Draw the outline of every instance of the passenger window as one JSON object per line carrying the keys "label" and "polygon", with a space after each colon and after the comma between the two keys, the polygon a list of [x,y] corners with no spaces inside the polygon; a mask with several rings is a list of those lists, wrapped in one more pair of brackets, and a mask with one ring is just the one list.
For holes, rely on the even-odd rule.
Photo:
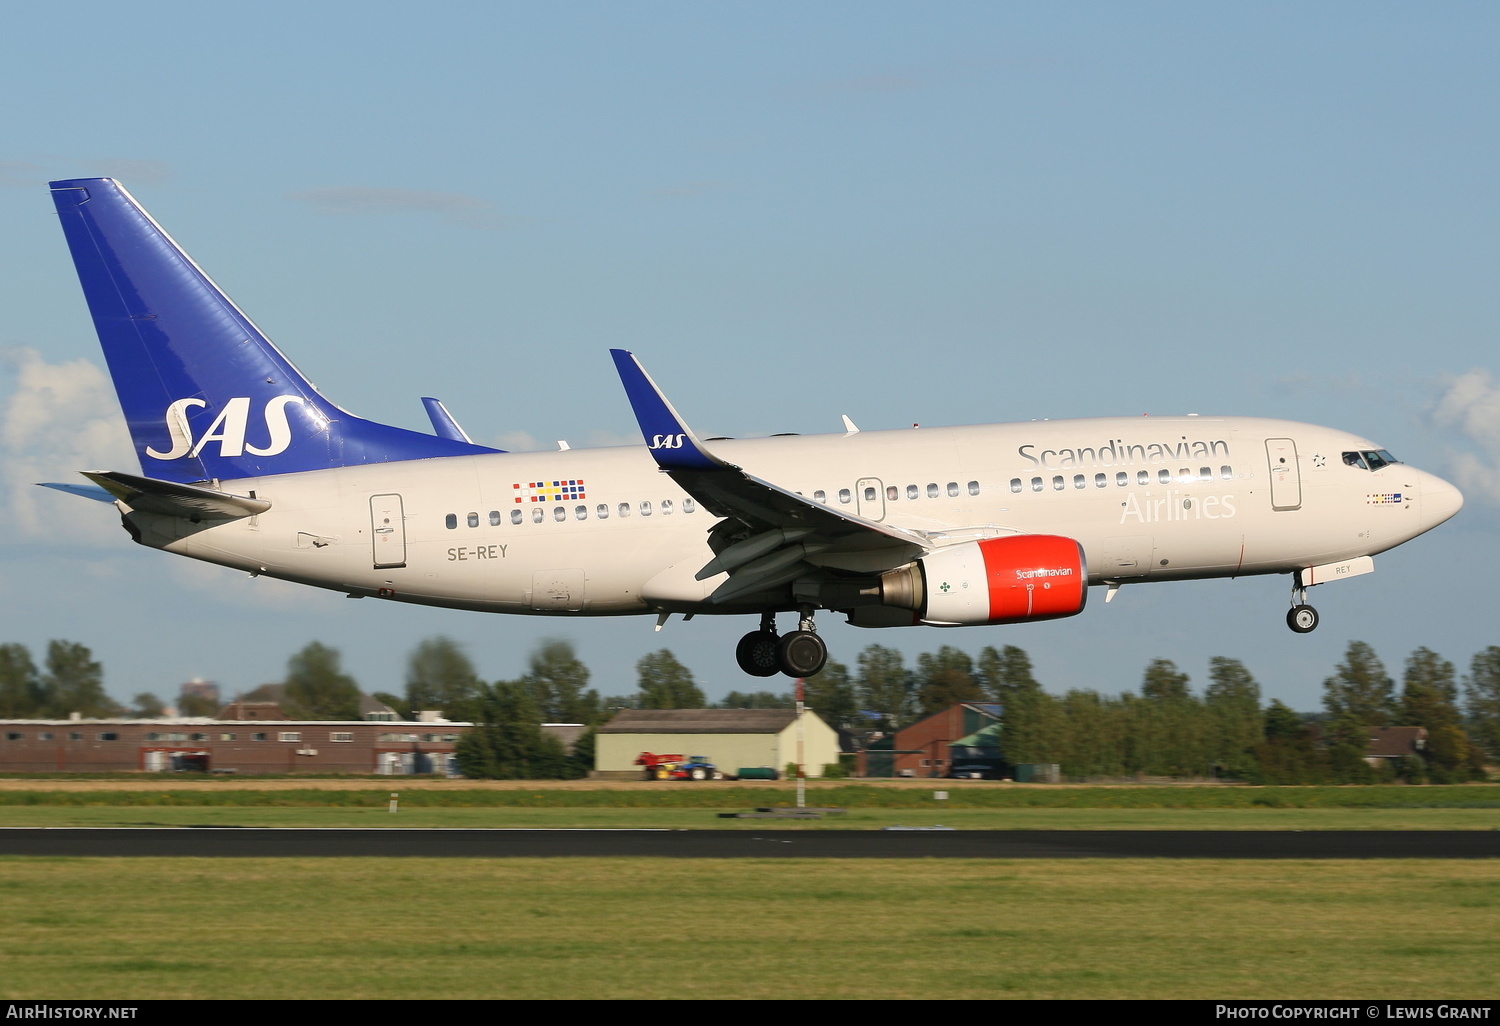
{"label": "passenger window", "polygon": [[456,514],[451,513],[445,516],[445,526],[449,529],[456,529],[457,525],[457,518]]}
{"label": "passenger window", "polygon": [[940,494],[939,486],[935,483],[929,483],[926,487],[927,498],[932,499],[938,498]]}
{"label": "passenger window", "polygon": [[639,505],[639,511],[641,516],[650,516],[653,510],[652,503],[648,500],[642,500]]}
{"label": "passenger window", "polygon": [[554,519],[558,522],[565,522],[567,514],[566,508],[558,505],[554,510]]}
{"label": "passenger window", "polygon": [[1178,479],[1179,483],[1186,484],[1190,483],[1195,479],[1191,468],[1185,467],[1178,472]]}
{"label": "passenger window", "polygon": [[1053,477],[1052,482],[1053,489],[1059,491],[1063,490],[1065,487],[1065,478],[1060,475]]}
{"label": "passenger window", "polygon": [[1120,471],[1116,475],[1116,486],[1127,486],[1129,482],[1129,476],[1127,472]]}
{"label": "passenger window", "polygon": [[575,507],[575,518],[580,521],[586,520],[588,515],[588,508],[584,505],[579,505]]}
{"label": "passenger window", "polygon": [[663,515],[670,515],[673,511],[673,501],[670,499],[664,499],[660,505],[660,510]]}
{"label": "passenger window", "polygon": [[1097,473],[1095,476],[1095,486],[1101,488],[1106,487],[1107,483],[1107,475],[1103,473]]}
{"label": "passenger window", "polygon": [[914,484],[909,484],[906,488],[906,496],[908,500],[916,500],[919,495],[919,488]]}
{"label": "passenger window", "polygon": [[[947,495],[950,497],[957,497],[961,493],[957,482],[949,482],[946,487]],[[1019,479],[1017,479],[1017,483],[1019,483]]]}
{"label": "passenger window", "polygon": [[1086,477],[1082,474],[1078,474],[1074,476],[1073,482],[1075,489],[1082,489],[1086,487]]}
{"label": "passenger window", "polygon": [[976,496],[980,494],[980,486],[978,481],[970,481],[967,485],[968,494],[972,496]]}
{"label": "passenger window", "polygon": [[489,511],[488,517],[490,526],[499,526],[502,521],[501,513],[497,510]]}
{"label": "passenger window", "polygon": [[1018,478],[1013,478],[1010,482],[1010,489],[1012,493],[1021,493],[1023,486],[1022,480]]}
{"label": "passenger window", "polygon": [[1031,487],[1034,492],[1041,492],[1043,489],[1043,479],[1040,477],[1033,477],[1031,480]]}
{"label": "passenger window", "polygon": [[610,513],[608,505],[602,503],[597,505],[596,510],[596,517],[601,520],[609,518]]}
{"label": "passenger window", "polygon": [[1171,472],[1165,468],[1158,471],[1158,479],[1159,483],[1165,485],[1171,483]]}
{"label": "passenger window", "polygon": [[617,512],[621,518],[627,518],[631,515],[632,509],[631,505],[627,502],[618,503]]}
{"label": "passenger window", "polygon": [[479,516],[477,512],[471,512],[467,514],[467,525],[471,528],[475,528],[479,526]]}
{"label": "passenger window", "polygon": [[682,499],[682,512],[685,514],[690,514],[696,511],[696,505],[691,497]]}
{"label": "passenger window", "polygon": [[852,498],[851,492],[848,488],[840,489],[838,496],[840,504],[847,504],[851,502]]}
{"label": "passenger window", "polygon": [[826,504],[826,493],[822,490],[815,490],[813,494],[814,501]]}
{"label": "passenger window", "polygon": [[1137,472],[1137,484],[1142,486],[1150,484],[1150,479],[1149,472],[1143,470]]}
{"label": "passenger window", "polygon": [[864,488],[864,502],[874,502],[877,496],[876,489],[870,485]]}
{"label": "passenger window", "polygon": [[522,523],[523,517],[522,511],[518,509],[513,509],[510,513],[510,520],[513,525],[518,525]]}
{"label": "passenger window", "polygon": [[532,515],[533,523],[540,524],[544,522],[545,514],[543,509],[539,506],[533,508]]}
{"label": "passenger window", "polygon": [[899,489],[895,486],[888,486],[886,490],[886,497],[888,501],[897,501],[899,497]]}
{"label": "passenger window", "polygon": [[1213,477],[1212,469],[1209,467],[1201,467],[1199,470],[1199,478],[1201,481],[1208,482],[1212,481]]}

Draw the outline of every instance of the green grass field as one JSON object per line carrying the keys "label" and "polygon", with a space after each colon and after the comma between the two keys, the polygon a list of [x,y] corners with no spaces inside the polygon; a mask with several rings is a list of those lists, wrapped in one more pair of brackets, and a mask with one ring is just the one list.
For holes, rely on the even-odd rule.
{"label": "green grass field", "polygon": [[814,821],[720,819],[712,809],[556,807],[402,807],[396,815],[381,808],[310,806],[160,806],[66,805],[0,806],[0,827],[142,827],[187,826],[400,828],[636,828],[778,830],[867,830],[893,826],[942,826],[974,830],[1132,829],[1136,830],[1500,830],[1500,809],[1070,809],[976,809],[968,808],[860,809]]}
{"label": "green grass field", "polygon": [[[499,789],[401,781],[381,787],[341,782],[339,787],[296,786],[258,787],[248,781],[187,782],[170,778],[154,789],[125,788],[118,782],[80,790],[36,786],[0,790],[0,826],[162,826],[558,828],[562,827],[712,829],[877,829],[882,827],[943,825],[961,829],[1210,829],[1214,830],[1315,829],[1500,829],[1500,786],[1247,788],[1241,787],[899,787],[859,784],[810,788],[808,805],[844,807],[846,814],[815,821],[722,820],[717,813],[794,804],[791,787],[649,785],[621,791],[540,784]],[[387,804],[393,788],[401,794],[398,814],[389,814]]]}
{"label": "green grass field", "polygon": [[0,858],[0,996],[7,998],[1055,998],[1493,998],[1500,990],[1500,873],[1489,862],[907,861],[564,859],[536,860],[333,860]]}
{"label": "green grass field", "polygon": [[[79,859],[0,857],[0,998],[308,998],[1494,998],[1500,995],[1500,861],[851,860],[503,859]],[[628,790],[419,786],[409,782],[258,788],[245,781],[75,790],[76,782],[0,790],[0,826],[635,827],[777,829],[867,829],[938,824],[967,829],[1500,829],[1500,788],[962,787],[937,803],[930,788],[854,785],[811,789],[809,804],[847,806],[849,814],[816,823],[720,820],[715,812],[791,803],[790,788],[650,787]],[[395,816],[385,806],[394,785],[403,795]]]}

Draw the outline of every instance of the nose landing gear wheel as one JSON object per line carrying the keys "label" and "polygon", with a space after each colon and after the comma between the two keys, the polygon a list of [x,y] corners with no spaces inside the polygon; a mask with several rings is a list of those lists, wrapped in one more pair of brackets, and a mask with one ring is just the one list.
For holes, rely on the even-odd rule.
{"label": "nose landing gear wheel", "polygon": [[735,656],[740,669],[748,675],[760,677],[769,677],[780,671],[781,665],[778,659],[778,636],[772,631],[753,631],[742,638],[737,645]]}
{"label": "nose landing gear wheel", "polygon": [[1317,612],[1312,606],[1305,604],[1299,604],[1290,609],[1287,615],[1288,626],[1295,632],[1305,634],[1315,630],[1319,622],[1319,616]]}
{"label": "nose landing gear wheel", "polygon": [[781,672],[790,677],[805,677],[814,675],[823,668],[828,656],[826,645],[819,636],[811,631],[796,630],[781,638],[777,650],[777,658]]}

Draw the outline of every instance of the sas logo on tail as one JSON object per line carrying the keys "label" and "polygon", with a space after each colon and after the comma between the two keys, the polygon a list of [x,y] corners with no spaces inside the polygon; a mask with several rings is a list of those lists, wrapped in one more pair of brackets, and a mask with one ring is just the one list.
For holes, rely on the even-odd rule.
{"label": "sas logo on tail", "polygon": [[221,411],[201,437],[194,439],[187,418],[189,409],[208,407],[205,400],[196,398],[178,399],[167,408],[164,419],[172,444],[170,450],[162,452],[148,446],[144,452],[154,459],[165,461],[188,457],[198,457],[210,443],[219,443],[219,457],[239,457],[248,454],[262,457],[279,455],[289,447],[292,434],[285,409],[292,403],[306,403],[302,396],[280,395],[266,402],[261,417],[269,443],[263,448],[247,443],[246,438],[252,402],[249,397],[235,397],[226,401]]}

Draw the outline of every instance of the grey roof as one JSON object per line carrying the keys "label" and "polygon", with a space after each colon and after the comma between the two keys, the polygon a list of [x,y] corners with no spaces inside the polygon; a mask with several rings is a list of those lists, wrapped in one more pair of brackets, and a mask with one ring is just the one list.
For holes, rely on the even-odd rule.
{"label": "grey roof", "polygon": [[620,710],[610,722],[599,728],[599,733],[620,734],[675,734],[735,733],[778,734],[796,721],[795,709],[706,709]]}

